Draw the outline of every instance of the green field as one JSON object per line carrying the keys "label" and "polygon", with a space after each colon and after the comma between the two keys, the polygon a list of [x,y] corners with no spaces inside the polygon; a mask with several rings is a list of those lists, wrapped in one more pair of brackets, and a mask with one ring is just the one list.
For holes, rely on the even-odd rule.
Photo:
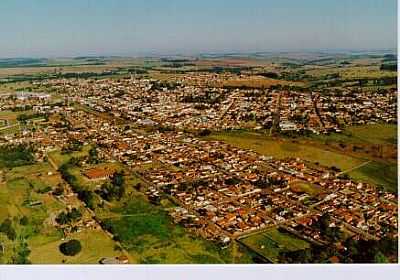
{"label": "green field", "polygon": [[398,193],[398,181],[397,183],[398,173],[397,164],[390,164],[373,161],[373,162],[367,164],[367,165],[363,166],[356,170],[349,172],[349,175],[353,178],[357,180],[364,181],[376,185],[383,186],[386,190],[394,193]]}
{"label": "green field", "polygon": [[273,228],[266,231],[249,236],[242,239],[240,241],[249,248],[273,263],[279,262],[279,254],[284,252],[288,252],[306,249],[306,248],[310,248],[310,244],[307,242],[292,235],[293,234],[280,232],[277,228]]}
{"label": "green field", "polygon": [[[16,232],[16,241],[8,240],[5,255],[2,260],[3,263],[10,263],[12,258],[18,252],[13,248],[18,248],[19,241],[27,241],[31,252],[41,251],[40,247],[30,245],[29,243],[32,238],[40,237],[44,239],[53,238],[60,235],[58,230],[51,225],[48,219],[51,214],[66,207],[53,197],[42,191],[47,187],[51,187],[60,182],[60,178],[50,173],[53,169],[46,163],[17,167],[7,171],[3,169],[4,175],[4,180],[0,185],[0,223],[8,218],[12,220],[12,225]],[[27,224],[23,225],[18,222],[23,216],[29,220]],[[34,205],[35,202],[40,202],[40,205]]]}
{"label": "green field", "polygon": [[74,233],[68,238],[72,239],[76,239],[80,241],[82,246],[82,251],[76,255],[71,257],[64,256],[59,250],[59,245],[63,242],[61,239],[62,235],[49,236],[51,237],[36,236],[29,241],[30,247],[33,249],[30,255],[30,260],[35,264],[59,264],[63,263],[70,264],[98,264],[99,260],[104,257],[116,257],[122,255],[121,251],[117,250],[115,247],[115,242],[103,232],[99,230],[86,230],[86,229],[78,233]]}
{"label": "green field", "polygon": [[372,124],[368,125],[353,126],[346,128],[343,133],[333,133],[329,135],[314,135],[310,137],[313,139],[323,141],[342,142],[346,143],[361,144],[389,144],[397,145],[397,125],[393,124]]}
{"label": "green field", "polygon": [[59,151],[53,151],[48,153],[48,158],[58,167],[59,167],[68,162],[71,158],[76,157],[80,157],[87,156],[89,151],[91,148],[90,144],[89,145],[83,146],[81,151],[74,152],[72,153],[68,153],[64,154]]}
{"label": "green field", "polygon": [[391,124],[372,124],[374,125],[358,126],[354,126],[347,129],[351,134],[353,138],[368,142],[375,144],[397,144],[397,125]]}
{"label": "green field", "polygon": [[[376,145],[378,145],[386,150],[393,151],[394,155],[396,153],[397,145],[397,125],[391,124],[373,124],[371,125],[353,126],[348,128],[341,134],[331,134],[328,136],[323,135],[317,136],[313,136],[314,139],[325,143],[342,143],[358,145],[362,145],[366,147],[373,147],[370,149],[376,149]],[[354,179],[367,182],[373,184],[382,186],[387,190],[391,192],[397,192],[397,177],[398,179],[397,160],[385,158],[380,160],[372,159],[372,162],[368,163],[368,164],[348,173]]]}

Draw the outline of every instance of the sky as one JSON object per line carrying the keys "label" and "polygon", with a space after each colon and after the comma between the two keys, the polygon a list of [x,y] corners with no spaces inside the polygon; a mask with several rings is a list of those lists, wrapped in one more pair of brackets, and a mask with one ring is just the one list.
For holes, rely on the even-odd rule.
{"label": "sky", "polygon": [[241,52],[334,49],[390,49],[397,48],[397,0],[220,0],[55,0],[0,0],[0,57],[46,57],[92,55],[105,55],[138,56],[154,54],[187,54]]}

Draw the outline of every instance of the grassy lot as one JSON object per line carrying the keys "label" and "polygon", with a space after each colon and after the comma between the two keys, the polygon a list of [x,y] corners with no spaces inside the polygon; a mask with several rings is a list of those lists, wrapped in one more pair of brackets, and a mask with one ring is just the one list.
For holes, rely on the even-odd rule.
{"label": "grassy lot", "polygon": [[[5,263],[11,262],[11,257],[16,254],[15,249],[21,240],[25,240],[28,242],[30,251],[34,252],[40,248],[29,243],[32,238],[52,239],[59,235],[59,231],[49,223],[49,218],[52,213],[65,209],[65,205],[49,194],[42,191],[47,187],[51,187],[62,181],[59,176],[49,173],[54,170],[46,163],[36,163],[38,164],[22,166],[10,169],[3,169],[4,180],[0,185],[0,222],[3,222],[7,217],[13,221],[13,227],[16,232],[16,241],[8,240],[8,244],[5,255],[2,261]],[[22,217],[26,217],[28,221],[27,224],[22,225],[19,221]],[[31,205],[33,201],[42,203],[38,205]],[[50,258],[50,262],[54,261]]]}
{"label": "grassy lot", "polygon": [[[37,225],[40,226],[49,213],[63,208],[64,206],[52,196],[45,192],[46,188],[52,188],[62,182],[62,179],[57,175],[50,173],[48,173],[54,170],[46,163],[39,163],[37,164],[13,168],[5,173],[5,181],[0,191],[0,201],[3,207],[0,216],[3,220],[6,216],[22,216],[24,215],[32,217],[33,220],[37,221]],[[35,201],[41,201],[43,205],[35,206],[30,206],[30,203]]]}
{"label": "grassy lot", "polygon": [[12,135],[17,134],[20,130],[21,127],[17,124],[15,124],[5,127],[0,128],[0,135]]}
{"label": "grassy lot", "polygon": [[[10,111],[0,111],[0,121],[7,121],[5,125],[0,125],[0,135],[3,135],[16,134],[21,131],[24,127],[28,127],[28,128],[32,125],[28,125],[22,124],[23,123],[16,121],[18,116],[23,114],[28,115],[30,115],[34,112],[31,110],[27,110],[23,111],[16,112]],[[44,119],[40,117],[38,118],[31,119],[31,120],[36,123],[40,122],[44,120]]]}
{"label": "grassy lot", "polygon": [[59,167],[68,162],[71,158],[76,157],[80,157],[87,156],[89,151],[91,148],[91,146],[90,145],[87,145],[83,146],[82,150],[76,152],[63,154],[59,151],[53,151],[48,153],[48,158],[58,167]]}
{"label": "grassy lot", "polygon": [[0,135],[3,135],[14,134],[20,131],[20,126],[18,125],[17,118],[20,114],[25,113],[30,113],[31,111],[18,112],[6,111],[0,111],[0,120],[4,120],[7,121],[7,125],[0,126]]}
{"label": "grassy lot", "polygon": [[350,127],[347,129],[351,134],[354,139],[357,139],[374,144],[397,144],[397,125],[391,124],[372,124],[374,125],[356,126]]}
{"label": "grassy lot", "polygon": [[16,120],[17,117],[20,113],[21,112],[5,111],[0,111],[0,119],[15,120]]}
{"label": "grassy lot", "polygon": [[310,247],[309,243],[292,235],[293,234],[279,232],[277,228],[273,228],[261,233],[255,234],[240,240],[241,242],[254,251],[263,256],[270,261],[276,264],[279,260],[278,258],[280,253],[285,252],[289,252],[293,251],[302,250]]}
{"label": "grassy lot", "polygon": [[291,190],[295,192],[307,193],[307,194],[311,196],[315,196],[321,193],[322,191],[323,190],[319,187],[315,185],[305,181],[299,181],[291,183]]}
{"label": "grassy lot", "polygon": [[120,251],[116,250],[114,241],[102,231],[98,230],[90,230],[86,229],[78,233],[74,233],[68,238],[72,239],[76,239],[80,241],[82,246],[82,251],[73,257],[63,255],[59,250],[59,246],[62,242],[60,234],[58,237],[57,235],[46,238],[42,236],[37,236],[30,241],[29,244],[33,249],[30,255],[30,260],[35,264],[53,264],[57,263],[59,264],[63,263],[70,264],[98,264],[99,260],[104,257],[115,257],[122,254]]}
{"label": "grassy lot", "polygon": [[[397,146],[397,125],[391,124],[373,124],[371,125],[353,126],[348,128],[341,134],[333,134],[326,136],[311,136],[316,140],[327,144],[334,143],[341,143],[359,145],[372,151],[377,149],[377,145],[383,149],[385,157],[379,161],[372,158],[372,162],[356,170],[349,172],[349,175],[354,179],[367,182],[373,184],[382,186],[388,191],[393,192],[397,192],[397,181],[398,175],[397,166],[398,162],[395,158],[387,156],[396,154]],[[369,155],[363,154],[362,157],[365,157]]]}
{"label": "grassy lot", "polygon": [[4,119],[12,121],[16,121],[17,117],[22,114],[24,114],[28,115],[33,113],[33,111],[31,110],[28,110],[24,111],[20,111],[16,112],[10,111],[0,111],[0,119]]}
{"label": "grassy lot", "polygon": [[350,172],[349,175],[353,178],[357,180],[364,181],[376,185],[383,186],[386,190],[394,193],[398,193],[398,175],[397,164],[389,164],[374,161],[356,170]]}
{"label": "grassy lot", "polygon": [[[232,262],[233,258],[229,249],[222,250],[212,243],[193,236],[187,233],[185,229],[178,225],[173,224],[170,218],[161,206],[157,206],[150,204],[144,196],[137,192],[133,192],[127,199],[118,206],[112,208],[113,213],[120,215],[119,217],[107,219],[107,218],[102,219],[112,228],[113,233],[119,237],[123,245],[135,259],[136,257],[138,263],[184,264],[193,263],[202,263],[206,264],[215,263],[227,263]],[[242,256],[236,259],[237,262],[250,262],[247,256]]]}

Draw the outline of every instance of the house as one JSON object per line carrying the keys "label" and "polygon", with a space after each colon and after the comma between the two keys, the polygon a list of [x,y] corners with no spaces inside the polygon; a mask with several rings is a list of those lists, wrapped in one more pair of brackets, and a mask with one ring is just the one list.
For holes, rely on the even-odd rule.
{"label": "house", "polygon": [[115,172],[115,170],[114,169],[106,168],[93,168],[84,172],[84,175],[90,180],[98,180],[107,179],[111,177]]}

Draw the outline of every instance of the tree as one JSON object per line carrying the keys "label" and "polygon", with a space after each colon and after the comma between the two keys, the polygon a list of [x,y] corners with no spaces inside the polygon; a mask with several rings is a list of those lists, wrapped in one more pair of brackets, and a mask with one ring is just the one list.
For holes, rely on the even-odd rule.
{"label": "tree", "polygon": [[23,216],[20,220],[20,224],[26,226],[27,225],[29,221],[27,217],[25,216]]}
{"label": "tree", "polygon": [[82,248],[81,245],[80,241],[74,239],[69,241],[68,241],[61,244],[59,247],[60,252],[67,256],[74,256],[80,252]]}
{"label": "tree", "polygon": [[382,252],[378,251],[376,255],[375,254],[374,259],[375,263],[388,263],[388,261],[386,257],[384,256]]}
{"label": "tree", "polygon": [[68,217],[66,213],[64,212],[60,213],[56,218],[57,219],[55,219],[58,224],[63,225],[68,223]]}
{"label": "tree", "polygon": [[68,224],[72,222],[74,222],[80,219],[82,216],[81,212],[78,209],[74,208],[71,211],[63,212],[60,213],[55,219],[57,223],[61,225]]}
{"label": "tree", "polygon": [[62,195],[64,191],[63,187],[61,186],[59,186],[55,188],[52,193],[54,194],[52,195],[58,196]]}
{"label": "tree", "polygon": [[113,175],[112,179],[112,183],[117,186],[119,186],[119,187],[123,185],[124,181],[123,173],[121,172],[117,172]]}
{"label": "tree", "polygon": [[13,240],[15,240],[16,237],[16,233],[13,227],[12,226],[12,221],[8,218],[5,220],[4,220],[0,226],[0,232],[1,232],[7,235],[8,239]]}
{"label": "tree", "polygon": [[21,242],[20,247],[19,245],[18,251],[16,255],[12,257],[12,263],[15,264],[31,264],[31,263],[28,258],[29,255],[31,251],[30,250],[27,243],[25,242]]}
{"label": "tree", "polygon": [[115,199],[120,200],[124,194],[125,193],[125,189],[123,185],[123,177],[121,176],[122,177],[117,177],[117,179],[113,178],[113,182],[106,182],[101,186],[100,190],[96,191],[102,198],[108,201],[110,201],[115,198]]}
{"label": "tree", "polygon": [[99,163],[98,155],[97,150],[97,149],[98,148],[94,147],[90,149],[88,155],[89,153],[88,163],[95,164]]}
{"label": "tree", "polygon": [[202,129],[198,134],[203,137],[207,136],[211,134],[211,131],[208,129]]}
{"label": "tree", "polygon": [[91,191],[87,190],[80,190],[78,193],[78,198],[86,204],[86,206],[90,208],[91,209],[93,209],[94,205],[93,204],[93,193]]}
{"label": "tree", "polygon": [[78,209],[74,208],[68,213],[68,214],[72,221],[73,220],[79,220],[82,216],[81,212]]}

